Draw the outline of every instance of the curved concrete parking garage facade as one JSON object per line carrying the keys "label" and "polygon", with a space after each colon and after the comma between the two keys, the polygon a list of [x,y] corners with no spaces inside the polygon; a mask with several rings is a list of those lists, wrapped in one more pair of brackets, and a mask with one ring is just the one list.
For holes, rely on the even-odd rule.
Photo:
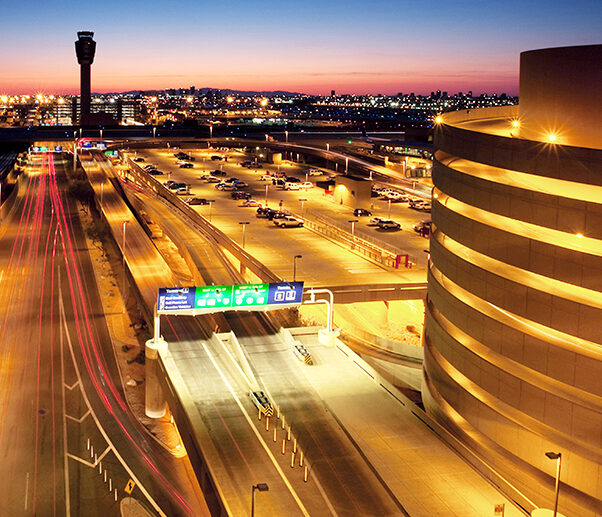
{"label": "curved concrete parking garage facade", "polygon": [[[602,516],[602,154],[601,103],[596,93],[602,84],[602,45],[524,52],[521,56],[520,105],[446,114],[436,129],[435,140],[438,149],[433,169],[433,225],[425,335],[424,403],[428,410],[480,454],[484,460],[523,494],[518,501],[530,511],[536,507],[553,507],[555,464],[544,455],[548,451],[563,453],[559,511],[568,516]],[[545,98],[549,109],[542,107]]]}

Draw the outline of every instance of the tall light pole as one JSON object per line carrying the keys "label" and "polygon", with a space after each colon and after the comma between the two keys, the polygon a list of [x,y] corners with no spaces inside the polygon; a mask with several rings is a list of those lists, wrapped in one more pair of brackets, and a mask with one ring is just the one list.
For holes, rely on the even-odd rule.
{"label": "tall light pole", "polygon": [[288,130],[285,130],[285,143],[288,143],[288,137],[289,133]]}
{"label": "tall light pole", "polygon": [[326,150],[329,151],[330,145],[329,143],[326,143]]}
{"label": "tall light pole", "polygon": [[555,488],[555,501],[554,508],[553,517],[557,516],[559,493],[560,474],[561,466],[561,458],[562,456],[560,452],[557,453],[553,452],[546,452],[545,455],[550,459],[557,461],[556,471]]}
{"label": "tall light pole", "polygon": [[349,173],[348,172],[348,163],[349,159],[347,156],[345,159],[345,174]]}
{"label": "tall light pole", "polygon": [[295,255],[293,259],[293,282],[297,281],[296,280],[297,263],[297,259],[303,258],[302,257],[302,255]]}
{"label": "tall light pole", "polygon": [[267,183],[265,186],[265,207],[269,206],[268,205],[268,194],[269,186]]}
{"label": "tall light pole", "polygon": [[126,308],[126,302],[127,298],[125,294],[126,288],[126,228],[129,221],[125,220],[123,223],[123,233],[122,252],[122,256],[123,278],[123,292],[122,290],[123,296],[124,307],[123,309],[125,314]]}
{"label": "tall light pole", "polygon": [[242,221],[244,222],[239,222],[240,225],[242,225],[242,249],[245,249],[245,231],[246,227],[249,223],[249,221]]}
{"label": "tall light pole", "polygon": [[212,206],[214,202],[214,200],[208,200],[209,206],[210,206],[209,211],[209,222],[211,222],[212,218]]}
{"label": "tall light pole", "polygon": [[252,492],[251,513],[251,517],[254,517],[255,497],[255,490],[262,492],[268,491],[269,489],[268,485],[264,483],[260,483],[252,486]]}
{"label": "tall light pole", "polygon": [[388,202],[388,217],[386,218],[390,219],[391,205],[391,201],[393,200],[389,199]]}
{"label": "tall light pole", "polygon": [[212,139],[213,127],[210,123],[209,129],[210,131],[210,140]]}
{"label": "tall light pole", "polygon": [[301,202],[302,208],[302,213],[301,215],[303,219],[304,217],[304,203],[309,200],[305,199],[307,198],[300,198],[299,201]]}

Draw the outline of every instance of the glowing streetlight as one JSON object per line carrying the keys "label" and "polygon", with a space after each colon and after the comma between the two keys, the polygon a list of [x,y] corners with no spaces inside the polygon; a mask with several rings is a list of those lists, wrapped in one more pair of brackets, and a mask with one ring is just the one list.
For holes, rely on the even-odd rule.
{"label": "glowing streetlight", "polygon": [[552,133],[548,135],[548,140],[553,143],[554,142],[556,141],[556,135]]}
{"label": "glowing streetlight", "polygon": [[347,156],[345,159],[345,174],[349,173],[348,172],[348,163],[349,159]]}
{"label": "glowing streetlight", "polygon": [[436,124],[441,124],[443,121],[443,117],[439,115],[437,116],[436,116],[434,120]]}
{"label": "glowing streetlight", "polygon": [[265,186],[265,206],[267,209],[268,205],[268,194],[269,186],[267,183]]}
{"label": "glowing streetlight", "polygon": [[329,143],[326,143],[326,150],[329,151],[330,145]]}
{"label": "glowing streetlight", "polygon": [[287,130],[285,130],[285,142],[288,143],[288,141],[289,131]]}

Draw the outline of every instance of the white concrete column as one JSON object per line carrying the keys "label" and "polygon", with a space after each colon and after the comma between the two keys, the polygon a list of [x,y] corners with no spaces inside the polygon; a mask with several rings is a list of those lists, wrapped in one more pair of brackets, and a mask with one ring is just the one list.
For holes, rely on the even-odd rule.
{"label": "white concrete column", "polygon": [[145,370],[146,374],[145,387],[145,412],[148,417],[153,418],[162,418],[166,413],[166,401],[159,380],[159,367],[158,360],[159,352],[167,352],[167,343],[161,336],[157,341],[153,338],[145,342]]}

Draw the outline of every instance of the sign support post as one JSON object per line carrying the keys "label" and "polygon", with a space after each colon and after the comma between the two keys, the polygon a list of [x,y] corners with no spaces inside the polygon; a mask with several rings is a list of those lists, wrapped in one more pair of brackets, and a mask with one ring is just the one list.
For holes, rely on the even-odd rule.
{"label": "sign support post", "polygon": [[145,389],[145,414],[151,418],[160,418],[164,416],[166,412],[166,400],[159,382],[159,366],[158,362],[159,354],[167,352],[167,343],[160,335],[160,315],[157,310],[157,306],[155,306],[154,313],[154,335],[153,339],[147,340],[145,344],[145,370],[146,374]]}

